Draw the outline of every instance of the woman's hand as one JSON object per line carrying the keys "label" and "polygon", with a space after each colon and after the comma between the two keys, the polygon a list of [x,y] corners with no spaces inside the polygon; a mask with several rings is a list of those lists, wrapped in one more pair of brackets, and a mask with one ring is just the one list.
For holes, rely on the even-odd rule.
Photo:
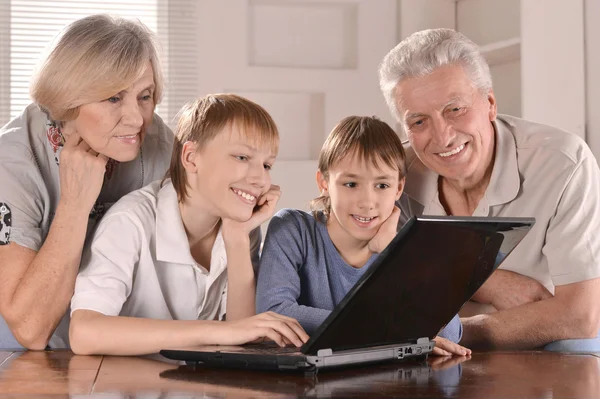
{"label": "woman's hand", "polygon": [[433,350],[432,354],[440,356],[450,356],[454,355],[465,356],[471,356],[471,350],[453,342],[445,338],[437,336],[434,340],[436,344]]}
{"label": "woman's hand", "polygon": [[108,159],[105,155],[100,154],[95,151],[83,140],[77,132],[73,132],[66,140],[60,156],[59,170],[60,178],[60,199],[63,203],[83,209],[87,214],[91,210],[99,195],[103,183],[106,166]]}
{"label": "woman's hand", "polygon": [[254,316],[231,322],[227,321],[220,323],[222,329],[216,336],[216,343],[220,345],[239,345],[251,342],[260,342],[266,340],[272,340],[282,347],[287,345],[292,344],[298,347],[302,346],[309,338],[305,331],[295,319],[272,312],[266,312]]}
{"label": "woman's hand", "polygon": [[378,253],[382,252],[393,239],[397,233],[397,227],[400,215],[400,209],[395,205],[393,210],[389,217],[383,222],[375,236],[369,241],[368,246],[369,250],[374,253]]}

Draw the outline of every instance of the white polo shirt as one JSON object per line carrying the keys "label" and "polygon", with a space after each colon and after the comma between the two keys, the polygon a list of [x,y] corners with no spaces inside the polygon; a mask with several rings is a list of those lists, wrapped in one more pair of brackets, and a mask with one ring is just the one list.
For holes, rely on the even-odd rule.
{"label": "white polo shirt", "polygon": [[[500,114],[494,124],[496,132],[496,156],[490,183],[473,216],[535,217],[536,222],[532,230],[503,263],[501,269],[513,271],[536,279],[553,293],[554,287],[600,277],[600,172],[595,158],[585,142],[577,136],[555,128]],[[400,202],[402,213],[401,223],[413,215],[447,215],[440,202],[438,190],[438,175],[423,165],[412,149],[408,147],[408,172],[406,186]]]}
{"label": "white polo shirt", "polygon": [[227,277],[226,267],[227,259],[222,235],[220,230],[213,246],[209,270],[197,263],[191,255],[188,240],[181,218],[176,193],[171,183],[168,179],[163,186],[157,181],[124,197],[109,210],[99,224],[89,247],[82,256],[82,268],[76,280],[75,291],[71,303],[71,312],[80,309],[86,309],[113,316],[117,315],[169,320],[222,319],[226,311]]}

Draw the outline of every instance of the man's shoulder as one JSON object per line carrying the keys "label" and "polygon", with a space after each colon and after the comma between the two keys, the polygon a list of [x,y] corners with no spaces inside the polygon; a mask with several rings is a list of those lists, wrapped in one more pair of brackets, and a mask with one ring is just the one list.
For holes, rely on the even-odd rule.
{"label": "man's shoulder", "polygon": [[555,162],[562,158],[566,162],[574,164],[578,164],[584,159],[592,155],[591,151],[583,139],[575,134],[556,127],[550,126],[507,115],[499,115],[498,119],[510,130],[514,137],[517,150],[517,153],[523,153],[530,154],[537,157],[550,158]]}

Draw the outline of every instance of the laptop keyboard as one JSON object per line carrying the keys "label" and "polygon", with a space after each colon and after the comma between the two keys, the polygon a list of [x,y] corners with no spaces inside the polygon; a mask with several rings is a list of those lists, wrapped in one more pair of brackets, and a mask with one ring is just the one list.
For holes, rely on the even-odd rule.
{"label": "laptop keyboard", "polygon": [[296,353],[300,353],[300,348],[292,346],[281,347],[275,344],[250,344],[248,345],[244,345],[244,352],[248,353],[265,354],[274,355],[279,354]]}

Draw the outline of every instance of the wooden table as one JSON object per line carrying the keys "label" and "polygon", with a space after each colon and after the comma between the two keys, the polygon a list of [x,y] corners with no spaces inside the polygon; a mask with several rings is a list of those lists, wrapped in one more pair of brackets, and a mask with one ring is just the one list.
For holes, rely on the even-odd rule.
{"label": "wooden table", "polygon": [[110,398],[265,398],[316,397],[368,397],[435,398],[439,397],[492,398],[600,398],[600,356],[550,353],[544,352],[501,352],[475,353],[470,359],[458,358],[431,358],[425,363],[408,362],[323,372],[317,375],[200,368],[196,369],[167,362],[158,356],[153,358],[96,356],[76,356],[68,351],[49,351],[45,352],[0,352],[0,398],[74,398],[87,397]]}

